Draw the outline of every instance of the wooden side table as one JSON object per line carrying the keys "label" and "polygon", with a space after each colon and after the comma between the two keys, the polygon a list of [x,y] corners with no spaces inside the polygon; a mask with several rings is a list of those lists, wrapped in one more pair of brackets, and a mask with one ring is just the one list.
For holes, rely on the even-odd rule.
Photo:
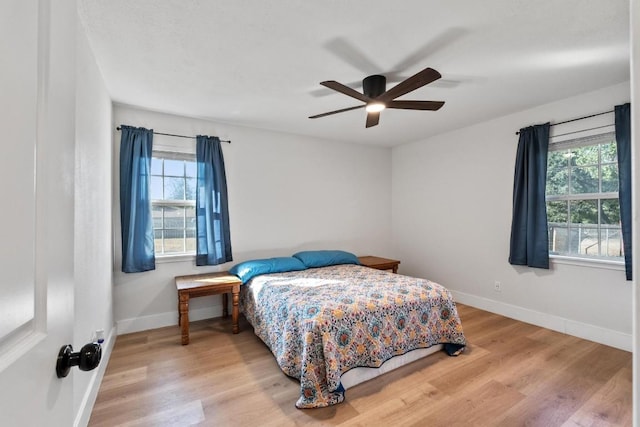
{"label": "wooden side table", "polygon": [[224,272],[219,272],[194,275],[179,276],[175,277],[175,282],[178,293],[179,324],[181,328],[182,340],[182,345],[187,345],[189,342],[189,302],[190,298],[218,294],[223,293],[223,316],[228,317],[228,304],[227,293],[231,291],[233,300],[232,317],[233,333],[236,334],[240,331],[238,322],[239,312],[238,304],[240,287],[242,283],[238,277],[226,271]]}
{"label": "wooden side table", "polygon": [[392,270],[393,273],[397,273],[398,267],[401,261],[379,257],[373,256],[363,256],[358,258],[361,264],[368,267],[377,269],[382,270]]}

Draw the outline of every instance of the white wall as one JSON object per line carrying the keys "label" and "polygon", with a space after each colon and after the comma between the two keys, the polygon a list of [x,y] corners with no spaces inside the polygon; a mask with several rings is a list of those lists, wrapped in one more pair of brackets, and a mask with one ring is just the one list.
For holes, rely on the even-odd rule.
{"label": "white wall", "polygon": [[[114,126],[123,124],[152,128],[159,132],[187,135],[208,134],[233,141],[223,146],[228,186],[231,234],[234,262],[216,267],[196,267],[192,258],[182,262],[158,263],[155,271],[129,274],[121,273],[118,165],[114,162],[114,198],[113,209],[116,261],[114,267],[114,311],[119,333],[177,324],[177,295],[173,279],[176,275],[191,274],[230,268],[234,263],[253,258],[290,255],[301,249],[343,249],[362,255],[373,254],[390,256],[391,232],[391,158],[390,149],[332,142],[294,135],[231,126],[210,121],[164,114],[118,105],[114,108]],[[221,296],[196,298],[191,302],[190,318],[197,319],[221,315]],[[154,144],[181,143],[193,145],[193,141],[155,135]],[[114,158],[118,160],[120,132],[114,134]]]}
{"label": "white wall", "polygon": [[[548,121],[555,122],[609,110],[630,99],[629,82],[518,113],[418,142],[394,148],[392,154],[392,230],[394,255],[402,260],[402,273],[428,278],[441,283],[453,291],[458,301],[512,317],[624,349],[631,350],[632,324],[632,287],[621,270],[553,263],[549,271],[515,266],[508,264],[512,201],[513,174],[518,137],[514,133],[523,127]],[[553,127],[555,134],[606,121],[613,124],[613,113],[585,123]],[[494,292],[494,281],[501,281],[502,293]]]}
{"label": "white wall", "polygon": [[76,61],[76,148],[75,157],[74,264],[75,285],[74,300],[74,348],[77,352],[83,345],[91,341],[96,330],[102,328],[107,339],[104,345],[104,359],[99,369],[89,372],[76,372],[74,376],[74,413],[76,417],[76,425],[86,425],[115,337],[112,333],[114,324],[113,315],[112,267],[113,263],[111,216],[112,187],[111,178],[112,163],[111,156],[111,101],[82,26],[78,24]]}

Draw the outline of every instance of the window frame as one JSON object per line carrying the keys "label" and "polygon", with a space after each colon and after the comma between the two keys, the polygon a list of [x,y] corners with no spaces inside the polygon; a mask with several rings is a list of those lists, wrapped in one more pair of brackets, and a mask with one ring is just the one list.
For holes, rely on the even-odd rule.
{"label": "window frame", "polygon": [[[545,203],[557,201],[567,201],[567,225],[571,224],[571,217],[570,201],[598,200],[598,220],[594,227],[598,232],[598,245],[602,244],[601,231],[609,227],[601,223],[602,206],[600,201],[610,199],[619,200],[618,191],[612,191],[592,193],[570,193],[571,182],[570,178],[571,173],[568,167],[569,174],[567,181],[568,189],[567,194],[559,195],[547,195],[545,189]],[[597,255],[593,256],[570,253],[553,253],[549,252],[550,261],[560,264],[568,264],[584,266],[617,269],[624,269],[624,257],[617,257]],[[602,132],[591,135],[567,139],[549,143],[548,153],[560,151],[615,142],[615,132]],[[598,156],[598,164],[584,166],[598,166],[598,188],[602,189],[602,169],[603,165],[617,164],[617,158],[612,162],[602,162],[601,151]],[[548,182],[549,172],[548,169],[546,178]],[[548,228],[550,223],[547,216],[547,222]],[[573,167],[581,167],[581,164]],[[621,233],[621,227],[617,230]],[[622,237],[620,241],[622,246]]]}
{"label": "window frame", "polygon": [[[156,148],[155,143],[152,152],[152,163],[154,158],[161,158],[165,160],[180,160],[196,162],[195,146],[191,149],[181,147],[177,148],[170,146],[161,145]],[[177,252],[164,253],[164,233],[162,238],[163,246],[163,253],[156,252],[156,261],[163,262],[174,262],[188,260],[195,260],[197,250],[195,248],[191,251]],[[152,212],[157,207],[182,207],[186,208],[191,207],[195,210],[196,204],[195,200],[150,199]],[[154,225],[154,246],[155,244],[155,231],[157,230]],[[185,227],[181,229],[186,233],[187,230],[185,222]],[[187,234],[183,234],[185,240]],[[186,250],[186,240],[184,246]],[[159,175],[150,175],[154,177]],[[163,226],[162,230],[166,230]],[[163,171],[163,177],[165,176]]]}

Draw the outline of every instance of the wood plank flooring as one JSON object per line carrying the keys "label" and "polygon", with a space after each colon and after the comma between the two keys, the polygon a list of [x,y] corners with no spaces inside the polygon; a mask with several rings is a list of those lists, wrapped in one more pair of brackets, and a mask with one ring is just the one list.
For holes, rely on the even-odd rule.
{"label": "wood plank flooring", "polygon": [[299,383],[283,374],[269,350],[253,333],[251,326],[241,317],[241,334],[231,335],[231,319],[213,319],[191,323],[191,344],[182,347],[178,326],[118,336],[90,421],[89,426],[285,426],[308,425],[375,426],[630,426],[632,422],[632,360],[631,353],[541,328],[459,304],[458,308],[469,345],[461,356],[453,358],[439,353],[347,390],[345,402],[328,408],[300,410],[293,406],[299,395]]}

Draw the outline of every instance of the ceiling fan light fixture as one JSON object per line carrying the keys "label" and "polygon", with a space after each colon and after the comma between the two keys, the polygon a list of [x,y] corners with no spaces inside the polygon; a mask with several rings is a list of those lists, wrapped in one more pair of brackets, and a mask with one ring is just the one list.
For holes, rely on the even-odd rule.
{"label": "ceiling fan light fixture", "polygon": [[371,113],[372,112],[379,112],[383,111],[386,107],[384,103],[378,102],[373,102],[366,105],[366,111]]}

